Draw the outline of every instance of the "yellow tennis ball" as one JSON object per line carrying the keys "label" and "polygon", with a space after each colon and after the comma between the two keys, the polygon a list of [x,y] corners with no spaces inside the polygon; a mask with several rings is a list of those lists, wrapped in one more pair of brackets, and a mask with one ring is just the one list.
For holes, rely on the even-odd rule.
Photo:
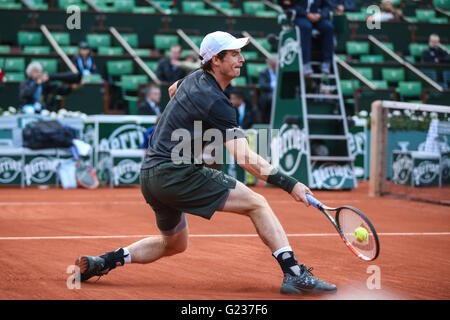
{"label": "yellow tennis ball", "polygon": [[354,233],[356,238],[358,242],[363,242],[367,240],[369,235],[368,231],[363,227],[359,227],[355,229]]}

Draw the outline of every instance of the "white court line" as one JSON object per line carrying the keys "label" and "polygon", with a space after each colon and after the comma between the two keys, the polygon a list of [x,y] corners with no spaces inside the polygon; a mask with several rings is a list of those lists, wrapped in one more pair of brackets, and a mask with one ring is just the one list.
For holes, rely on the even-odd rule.
{"label": "white court line", "polygon": [[[106,239],[129,238],[144,238],[157,235],[114,235],[102,236],[98,235],[96,236],[58,236],[26,237],[0,237],[0,240],[63,240],[86,239]],[[260,237],[256,234],[192,234],[188,237],[195,238],[227,238],[231,237],[235,238],[252,237]],[[435,236],[450,235],[450,232],[425,232],[421,233],[378,233],[379,236]],[[338,236],[338,233],[306,233],[302,234],[287,234],[288,237],[323,237]]]}

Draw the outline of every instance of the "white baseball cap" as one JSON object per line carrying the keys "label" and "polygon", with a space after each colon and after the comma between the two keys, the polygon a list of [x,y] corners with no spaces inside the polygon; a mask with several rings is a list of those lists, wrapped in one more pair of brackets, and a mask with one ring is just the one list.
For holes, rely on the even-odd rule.
{"label": "white baseball cap", "polygon": [[234,50],[239,49],[243,47],[249,43],[249,38],[236,38],[229,33],[220,31],[216,31],[208,34],[204,37],[201,43],[200,48],[200,55],[202,59],[201,63],[204,64],[210,60],[215,55],[224,50]]}

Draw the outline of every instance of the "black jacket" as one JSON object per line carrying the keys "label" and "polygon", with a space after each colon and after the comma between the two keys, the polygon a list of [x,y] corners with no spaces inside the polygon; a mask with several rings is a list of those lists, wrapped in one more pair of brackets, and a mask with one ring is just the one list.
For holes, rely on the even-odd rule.
{"label": "black jacket", "polygon": [[[58,109],[56,97],[58,95],[65,95],[69,94],[72,90],[70,85],[64,85],[60,86],[49,81],[42,84],[42,88],[41,99],[42,109]],[[28,78],[20,84],[20,89],[19,98],[20,106],[22,106],[35,103],[34,98],[34,94],[38,88],[38,84],[30,78]]]}
{"label": "black jacket", "polygon": [[423,62],[436,63],[450,63],[450,56],[447,52],[440,48],[429,48],[429,49],[422,52],[422,58]]}
{"label": "black jacket", "polygon": [[170,62],[170,58],[165,58],[161,60],[160,59],[156,72],[158,79],[162,82],[170,83],[171,84],[180,79],[186,76],[186,73],[184,69],[174,66],[173,68]]}
{"label": "black jacket", "polygon": [[[329,19],[329,16],[330,10],[332,6],[329,1],[330,0],[313,0],[315,1],[311,4],[309,12],[312,13],[320,13],[322,17],[322,19]],[[308,0],[294,0],[293,2],[297,17],[306,17],[308,4]]]}
{"label": "black jacket", "polygon": [[[143,101],[138,107],[137,114],[140,115],[157,115],[146,100]],[[156,106],[161,110],[159,106],[157,104]]]}

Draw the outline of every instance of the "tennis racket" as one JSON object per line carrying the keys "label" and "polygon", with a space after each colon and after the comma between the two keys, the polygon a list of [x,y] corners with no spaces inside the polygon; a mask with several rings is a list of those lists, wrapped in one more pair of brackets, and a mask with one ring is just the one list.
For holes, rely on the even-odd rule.
{"label": "tennis racket", "polygon": [[91,189],[96,189],[99,185],[99,181],[97,175],[95,171],[92,167],[85,165],[82,160],[81,160],[76,147],[72,146],[70,149],[73,155],[76,162],[76,178],[78,185],[84,188]]}
{"label": "tennis racket", "polygon": [[[373,261],[378,257],[380,248],[378,237],[374,226],[366,216],[356,208],[349,206],[344,206],[336,208],[332,208],[324,205],[310,194],[306,194],[306,198],[310,204],[321,211],[331,222],[348,248],[359,258],[366,261]],[[361,232],[366,237],[356,236],[357,232]],[[336,211],[334,219],[330,213],[330,211]]]}

